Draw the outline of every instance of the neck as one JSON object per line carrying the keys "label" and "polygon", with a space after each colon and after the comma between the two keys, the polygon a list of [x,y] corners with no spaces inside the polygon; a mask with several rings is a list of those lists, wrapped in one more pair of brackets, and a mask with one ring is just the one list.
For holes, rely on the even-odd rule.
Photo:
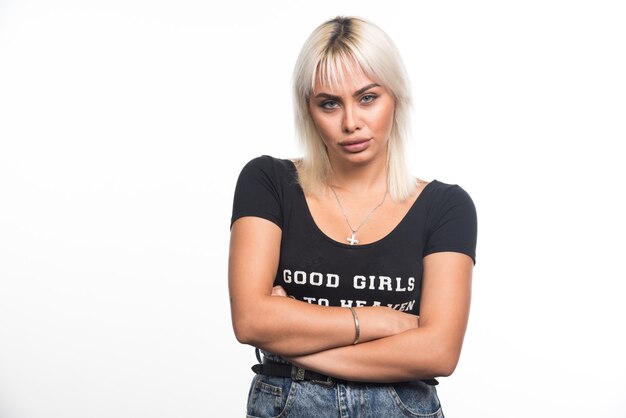
{"label": "neck", "polygon": [[379,159],[361,165],[331,162],[332,169],[329,184],[336,188],[347,191],[353,194],[362,195],[369,195],[373,193],[383,192],[387,190],[387,164],[386,159]]}

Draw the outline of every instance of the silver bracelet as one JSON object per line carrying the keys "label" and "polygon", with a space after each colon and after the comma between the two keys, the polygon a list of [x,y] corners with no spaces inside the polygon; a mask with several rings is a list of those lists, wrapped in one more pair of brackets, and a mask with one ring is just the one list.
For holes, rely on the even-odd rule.
{"label": "silver bracelet", "polygon": [[358,343],[360,338],[360,328],[358,316],[356,312],[353,307],[350,306],[349,308],[353,316],[355,325],[355,338],[352,344],[354,344],[353,345]]}

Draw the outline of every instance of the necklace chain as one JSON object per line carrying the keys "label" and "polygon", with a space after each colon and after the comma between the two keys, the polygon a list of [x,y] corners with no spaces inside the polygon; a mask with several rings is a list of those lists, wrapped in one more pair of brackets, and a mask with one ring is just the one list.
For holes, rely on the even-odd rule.
{"label": "necklace chain", "polygon": [[386,199],[387,193],[388,195],[388,190],[386,190],[382,200],[376,207],[372,209],[359,226],[355,229],[351,226],[344,208],[333,186],[329,185],[334,195],[349,228],[352,234],[351,237],[348,237],[347,240],[351,245],[355,245],[359,242],[356,238],[356,234],[364,224],[368,221],[378,208],[382,206]]}

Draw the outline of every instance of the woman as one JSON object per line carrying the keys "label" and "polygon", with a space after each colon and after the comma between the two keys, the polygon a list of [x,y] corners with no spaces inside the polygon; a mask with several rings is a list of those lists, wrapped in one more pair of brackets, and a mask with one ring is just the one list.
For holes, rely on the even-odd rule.
{"label": "woman", "polygon": [[418,180],[408,174],[403,153],[410,99],[407,76],[393,43],[381,29],[363,19],[338,17],[319,26],[308,38],[297,61],[294,76],[296,126],[307,151],[303,159],[292,161],[263,156],[250,161],[242,170],[235,193],[231,232],[229,284],[233,325],[237,340],[264,350],[250,389],[247,414],[252,417],[370,417],[444,416],[435,390],[435,377],[451,375],[458,361],[469,313],[472,269],[475,261],[476,213],[471,198],[460,186]]}

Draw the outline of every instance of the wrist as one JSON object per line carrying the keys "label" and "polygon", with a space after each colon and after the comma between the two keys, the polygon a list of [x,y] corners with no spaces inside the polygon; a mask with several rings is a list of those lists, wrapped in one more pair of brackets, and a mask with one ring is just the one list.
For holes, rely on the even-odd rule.
{"label": "wrist", "polygon": [[354,308],[350,306],[349,309],[351,312],[354,322],[355,332],[355,336],[352,344],[354,345],[358,343],[360,339],[360,321],[357,313],[355,309],[356,308]]}

